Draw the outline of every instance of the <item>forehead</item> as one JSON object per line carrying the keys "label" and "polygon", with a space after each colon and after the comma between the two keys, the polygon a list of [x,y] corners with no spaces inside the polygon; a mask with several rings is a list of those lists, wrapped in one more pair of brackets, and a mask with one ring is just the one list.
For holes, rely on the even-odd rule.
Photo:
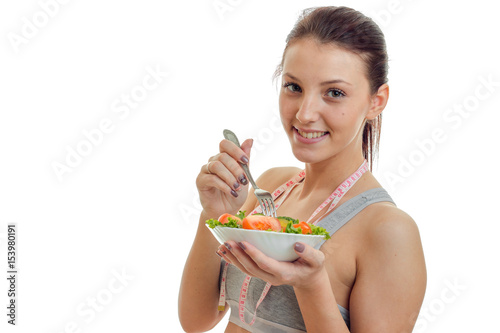
{"label": "forehead", "polygon": [[292,43],[286,51],[283,64],[283,73],[289,72],[294,76],[302,80],[316,80],[321,82],[339,78],[344,80],[356,86],[360,86],[367,82],[365,75],[365,66],[364,62],[360,56],[334,44],[320,44],[316,41],[311,39],[301,39]]}

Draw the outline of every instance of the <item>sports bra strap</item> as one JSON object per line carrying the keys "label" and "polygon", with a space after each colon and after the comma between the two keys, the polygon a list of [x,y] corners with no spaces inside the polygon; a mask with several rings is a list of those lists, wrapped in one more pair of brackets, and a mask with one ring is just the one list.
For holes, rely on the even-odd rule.
{"label": "sports bra strap", "polygon": [[[379,187],[364,191],[364,192],[348,200],[334,210],[329,214],[319,221],[317,223],[318,226],[324,227],[331,236],[366,207],[374,203],[381,202],[390,202],[395,204],[393,200],[386,190]],[[326,241],[324,240],[315,248],[319,248]]]}

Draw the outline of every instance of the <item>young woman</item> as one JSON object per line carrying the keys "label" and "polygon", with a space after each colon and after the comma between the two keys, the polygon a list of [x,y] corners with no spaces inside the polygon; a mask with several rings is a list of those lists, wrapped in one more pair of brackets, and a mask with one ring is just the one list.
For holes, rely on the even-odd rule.
{"label": "young woman", "polygon": [[[222,213],[253,212],[258,205],[239,163],[249,163],[252,139],[244,141],[240,149],[226,139],[220,143],[219,153],[209,159],[196,180],[203,208],[197,233],[184,270],[179,297],[179,318],[186,332],[207,331],[216,325],[231,307],[231,312],[226,332],[331,332],[394,333],[411,332],[424,297],[426,282],[426,270],[419,232],[413,219],[398,208],[370,171],[380,134],[381,115],[389,96],[387,81],[388,60],[383,33],[373,21],[355,10],[344,7],[324,7],[305,10],[288,37],[282,60],[275,74],[282,82],[279,99],[281,120],[296,158],[305,164],[305,171],[294,168],[273,168],[264,173],[257,181],[258,186],[271,192],[281,187],[281,194],[275,193],[278,214],[317,224],[327,229],[333,236],[318,249],[297,242],[294,248],[300,258],[293,262],[278,262],[264,255],[248,242],[237,243],[230,241],[220,246],[203,224],[209,218],[218,218]],[[219,304],[222,289],[226,300]]]}

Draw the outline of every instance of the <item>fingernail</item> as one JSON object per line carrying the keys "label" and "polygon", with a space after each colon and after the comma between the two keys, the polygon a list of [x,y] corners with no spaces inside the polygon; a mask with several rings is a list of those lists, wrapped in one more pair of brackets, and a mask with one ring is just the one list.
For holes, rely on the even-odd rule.
{"label": "fingernail", "polygon": [[294,247],[297,252],[301,253],[303,252],[305,248],[304,244],[297,242]]}
{"label": "fingernail", "polygon": [[217,252],[219,251],[215,251],[215,252],[218,256],[222,258],[222,256]]}
{"label": "fingernail", "polygon": [[220,251],[223,252],[221,253],[225,255],[227,252],[224,250]]}
{"label": "fingernail", "polygon": [[246,250],[246,248],[242,242],[239,242],[238,245],[239,245],[241,249]]}
{"label": "fingernail", "polygon": [[232,248],[226,241],[224,244],[227,249],[231,251],[232,249]]}
{"label": "fingernail", "polygon": [[236,191],[232,190],[231,191],[231,195],[235,196],[233,197],[238,197],[238,193]]}
{"label": "fingernail", "polygon": [[246,156],[242,156],[244,157],[241,157],[241,161],[245,164],[248,164],[249,162],[248,158]]}
{"label": "fingernail", "polygon": [[239,182],[235,182],[233,185],[233,186],[234,189],[238,189],[240,187],[240,183]]}
{"label": "fingernail", "polygon": [[244,185],[248,184],[248,181],[244,175],[241,175],[239,178],[240,183]]}

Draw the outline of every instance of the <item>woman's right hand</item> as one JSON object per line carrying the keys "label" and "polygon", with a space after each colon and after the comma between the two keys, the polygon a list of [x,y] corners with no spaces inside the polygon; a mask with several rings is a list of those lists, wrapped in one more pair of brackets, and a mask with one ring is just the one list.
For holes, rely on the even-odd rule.
{"label": "woman's right hand", "polygon": [[241,149],[227,139],[221,141],[218,154],[210,158],[207,164],[203,165],[197,178],[196,183],[200,198],[201,204],[205,213],[213,218],[218,218],[221,214],[226,213],[236,214],[245,202],[248,195],[248,181],[242,168],[240,163],[248,164],[250,156],[250,152],[253,142],[252,138],[245,140],[241,145]]}

